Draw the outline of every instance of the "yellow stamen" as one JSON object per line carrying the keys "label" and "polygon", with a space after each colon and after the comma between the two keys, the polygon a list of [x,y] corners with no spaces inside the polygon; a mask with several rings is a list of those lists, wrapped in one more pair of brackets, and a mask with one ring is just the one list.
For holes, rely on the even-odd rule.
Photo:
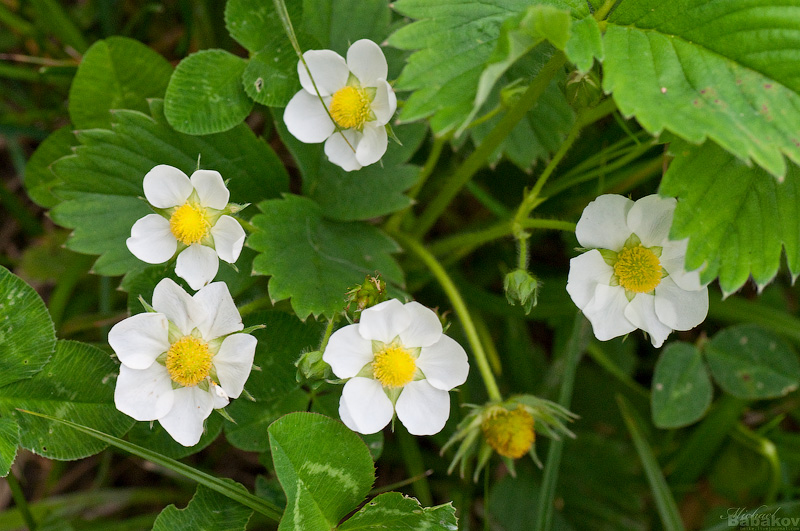
{"label": "yellow stamen", "polygon": [[483,421],[481,427],[486,441],[497,453],[503,456],[515,459],[519,458],[526,454],[535,440],[534,419],[522,406],[518,406],[516,410],[510,411],[500,407],[494,411]]}
{"label": "yellow stamen", "polygon": [[170,230],[177,240],[186,245],[189,245],[200,242],[207,234],[211,227],[206,210],[198,205],[190,203],[185,203],[174,212],[170,218]]}
{"label": "yellow stamen", "polygon": [[346,86],[335,93],[332,97],[330,105],[330,112],[333,119],[341,128],[346,129],[353,128],[360,129],[368,119],[371,113],[370,99],[365,90],[350,86]]}
{"label": "yellow stamen", "polygon": [[650,293],[659,285],[662,277],[662,270],[659,258],[649,249],[640,245],[635,247],[625,247],[618,254],[616,263],[614,267],[614,273],[618,277],[620,286],[629,291],[637,293]]}
{"label": "yellow stamen", "polygon": [[206,342],[192,336],[185,336],[173,344],[167,352],[166,367],[171,379],[180,385],[186,387],[195,386],[209,376],[212,365],[212,355]]}
{"label": "yellow stamen", "polygon": [[373,364],[373,375],[384,387],[393,388],[401,388],[411,382],[416,371],[416,363],[409,351],[401,347],[388,344],[385,348],[376,354]]}

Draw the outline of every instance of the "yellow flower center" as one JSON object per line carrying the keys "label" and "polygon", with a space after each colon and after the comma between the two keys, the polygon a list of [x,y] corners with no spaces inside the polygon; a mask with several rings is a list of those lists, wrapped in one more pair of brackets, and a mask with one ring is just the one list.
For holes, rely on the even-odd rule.
{"label": "yellow flower center", "polygon": [[365,90],[350,86],[347,86],[334,93],[330,105],[330,112],[333,119],[341,128],[346,129],[353,128],[360,129],[368,119],[371,113],[370,99]]}
{"label": "yellow flower center", "polygon": [[373,364],[373,375],[384,387],[393,388],[401,388],[411,382],[416,371],[416,363],[409,351],[401,347],[388,344],[385,348],[376,354]]}
{"label": "yellow flower center", "polygon": [[503,456],[515,459],[519,458],[526,454],[535,440],[534,419],[522,406],[518,406],[515,410],[511,411],[501,408],[490,414],[482,423],[481,427],[486,441],[497,453]]}
{"label": "yellow flower center", "polygon": [[662,277],[662,270],[659,258],[648,248],[639,245],[635,247],[625,247],[618,253],[617,260],[614,266],[614,273],[618,277],[620,286],[629,291],[637,293],[650,293],[659,285]]}
{"label": "yellow flower center", "polygon": [[209,375],[212,365],[212,355],[206,342],[192,336],[185,336],[173,344],[167,352],[166,367],[171,379],[182,386],[187,387],[194,386],[201,382]]}
{"label": "yellow flower center", "polygon": [[176,210],[171,216],[169,221],[170,225],[170,230],[177,240],[186,245],[189,245],[200,242],[207,234],[211,227],[207,212],[198,205],[187,202]]}

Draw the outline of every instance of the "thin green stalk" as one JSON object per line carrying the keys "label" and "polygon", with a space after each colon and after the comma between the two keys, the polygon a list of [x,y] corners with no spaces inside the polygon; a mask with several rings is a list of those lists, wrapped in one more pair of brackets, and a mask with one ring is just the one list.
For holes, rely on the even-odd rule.
{"label": "thin green stalk", "polygon": [[775,503],[782,480],[782,476],[781,465],[776,446],[772,441],[752,431],[741,423],[737,423],[735,430],[732,433],[733,438],[759,454],[766,459],[770,466],[771,474],[771,478],[768,490],[763,501],[767,504]]}
{"label": "thin green stalk", "polygon": [[325,331],[319,348],[319,352],[324,352],[324,351],[331,336],[336,323],[338,314],[335,314],[329,321]]}
{"label": "thin green stalk", "polygon": [[[461,256],[487,243],[512,235],[513,221],[509,219],[498,222],[482,230],[464,233],[439,240],[429,245],[429,249],[437,256],[449,256],[456,251]],[[525,229],[544,229],[574,232],[576,224],[572,222],[550,219],[533,218],[524,220],[521,225]],[[466,248],[466,253],[461,251]]]}
{"label": "thin green stalk", "polygon": [[498,200],[494,198],[491,194],[482,187],[472,180],[466,183],[465,187],[469,193],[473,195],[484,207],[498,218],[506,218],[510,217],[511,212],[509,208]]}
{"label": "thin green stalk", "polygon": [[443,187],[419,218],[412,233],[413,237],[420,239],[427,233],[447,207],[458,192],[486,162],[489,157],[514,128],[517,124],[536,103],[545,90],[556,73],[561,70],[566,62],[566,58],[562,52],[556,52],[545,65],[514,106],[509,109],[483,141],[475,150],[447,179]]}
{"label": "thin green stalk", "polygon": [[242,305],[238,307],[239,312],[241,316],[245,316],[250,314],[263,308],[270,308],[273,306],[272,302],[269,297],[265,296],[257,299],[248,303]]}
{"label": "thin green stalk", "polygon": [[433,254],[429,251],[417,240],[403,233],[394,233],[393,236],[400,242],[402,246],[416,255],[423,261],[440,284],[453,306],[455,312],[458,316],[472,350],[489,397],[493,401],[501,401],[502,397],[491,369],[479,335],[468,309],[461,295],[452,280]]}
{"label": "thin green stalk", "polygon": [[183,463],[164,456],[159,453],[112,436],[95,429],[55,417],[21,409],[17,409],[17,411],[47,419],[51,421],[60,423],[105,442],[119,449],[166,468],[191,480],[201,484],[229,498],[266,516],[276,522],[280,521],[282,514],[281,508],[264,499],[234,487],[227,481],[193,468]]}
{"label": "thin green stalk", "polygon": [[682,531],[684,527],[678,508],[658,463],[649,444],[646,439],[642,428],[643,422],[632,406],[623,396],[618,394],[616,398],[624,421],[633,441],[635,447],[641,461],[656,504],[663,528],[668,531]]}
{"label": "thin green stalk", "polygon": [[20,484],[12,470],[6,477],[8,485],[15,503],[22,517],[30,531],[35,531],[38,526],[32,515]]}
{"label": "thin green stalk", "polygon": [[[442,152],[443,148],[452,136],[452,133],[440,136],[435,136],[430,152],[422,168],[415,184],[406,194],[412,200],[416,198],[427,180],[433,172]],[[384,225],[384,229],[388,232],[394,232],[400,229],[402,223],[407,214],[411,211],[411,205],[395,213],[388,219]]]}
{"label": "thin green stalk", "polygon": [[[538,531],[546,531],[552,527],[555,492],[564,440],[550,440],[537,507],[534,529]],[[579,311],[575,318],[571,334],[564,355],[565,364],[559,393],[558,404],[566,408],[570,407],[574,386],[576,371],[588,339],[589,323]]]}

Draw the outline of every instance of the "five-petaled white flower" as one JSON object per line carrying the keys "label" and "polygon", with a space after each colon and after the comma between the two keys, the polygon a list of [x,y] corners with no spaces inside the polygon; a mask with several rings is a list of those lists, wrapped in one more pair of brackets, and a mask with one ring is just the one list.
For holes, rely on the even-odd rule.
{"label": "five-petaled white flower", "polygon": [[469,368],[465,351],[456,341],[443,334],[441,322],[433,311],[416,302],[403,303],[393,298],[363,311],[359,323],[342,327],[331,336],[322,358],[329,364],[337,377],[349,379],[344,386],[339,409],[341,419],[350,429],[365,434],[376,433],[392,420],[394,412],[412,435],[433,435],[444,427],[450,411],[449,390],[465,382]]}
{"label": "five-petaled white flower", "polygon": [[244,243],[245,231],[235,219],[227,214],[234,210],[228,202],[230,194],[219,173],[211,170],[196,170],[189,179],[180,169],[165,165],[157,165],[144,176],[143,187],[145,197],[157,213],[150,214],[136,221],[131,230],[131,237],[127,239],[127,247],[138,259],[151,264],[163,263],[178,253],[175,270],[177,275],[186,280],[192,289],[197,290],[210,282],[218,274],[219,258],[233,264],[238,258]]}
{"label": "five-petaled white flower", "polygon": [[332,50],[311,50],[304,53],[303,57],[311,73],[311,78],[302,61],[298,62],[298,73],[302,88],[289,102],[284,113],[284,120],[288,129],[296,138],[305,143],[317,143],[325,141],[324,151],[330,161],[349,172],[377,162],[386,151],[388,140],[386,126],[396,109],[397,103],[393,89],[386,80],[388,69],[384,54],[377,44],[367,39],[362,39],[352,44],[348,50],[346,60]]}
{"label": "five-petaled white flower", "polygon": [[225,283],[212,283],[191,296],[169,278],[159,282],[154,291],[151,311],[135,315],[116,324],[109,332],[108,341],[121,363],[115,391],[115,402],[117,409],[139,421],[158,421],[175,440],[186,447],[196,445],[203,432],[203,423],[213,409],[223,408],[232,399],[240,395],[251,371],[257,340],[251,335],[243,332],[242,320]]}
{"label": "five-petaled white flower", "polygon": [[673,241],[668,238],[677,201],[673,199],[650,195],[635,202],[622,196],[609,194],[598,197],[586,207],[576,227],[576,235],[579,243],[590,250],[570,260],[567,290],[573,300],[591,322],[596,338],[606,340],[640,329],[649,334],[653,346],[660,347],[673,330],[689,330],[705,320],[708,309],[708,290],[700,283],[699,270],[687,272],[684,265],[688,240]]}

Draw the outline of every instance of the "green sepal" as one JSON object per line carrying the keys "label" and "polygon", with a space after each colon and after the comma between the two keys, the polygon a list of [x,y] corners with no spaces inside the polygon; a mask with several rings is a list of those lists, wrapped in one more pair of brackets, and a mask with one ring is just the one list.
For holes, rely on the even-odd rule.
{"label": "green sepal", "polygon": [[230,415],[225,408],[220,408],[213,410],[215,411],[226,420],[234,424],[238,424],[236,422]]}
{"label": "green sepal", "polygon": [[623,245],[624,248],[628,248],[637,247],[641,245],[641,239],[634,233],[632,233],[628,239],[627,239]]}
{"label": "green sepal", "polygon": [[607,249],[597,249],[600,253],[604,260],[609,266],[613,267],[616,263],[618,259],[618,253]]}

